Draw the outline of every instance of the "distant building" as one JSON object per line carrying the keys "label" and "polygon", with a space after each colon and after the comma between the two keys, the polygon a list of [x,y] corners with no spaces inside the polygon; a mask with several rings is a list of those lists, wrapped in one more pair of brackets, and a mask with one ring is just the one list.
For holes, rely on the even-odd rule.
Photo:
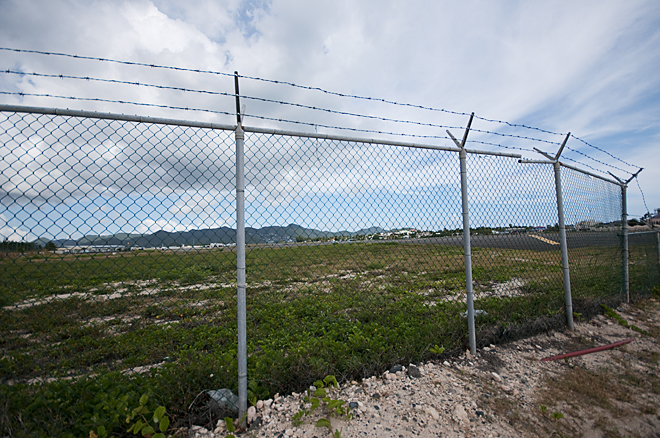
{"label": "distant building", "polygon": [[55,251],[56,254],[70,254],[93,253],[103,253],[121,251],[123,251],[127,248],[123,245],[82,245],[80,246],[72,246],[64,247],[60,248]]}
{"label": "distant building", "polygon": [[579,231],[580,230],[588,230],[597,225],[602,223],[592,219],[588,219],[576,223],[575,226],[575,230]]}
{"label": "distant building", "polygon": [[648,222],[650,225],[655,226],[660,226],[660,208],[658,209],[656,209],[656,214],[649,219]]}

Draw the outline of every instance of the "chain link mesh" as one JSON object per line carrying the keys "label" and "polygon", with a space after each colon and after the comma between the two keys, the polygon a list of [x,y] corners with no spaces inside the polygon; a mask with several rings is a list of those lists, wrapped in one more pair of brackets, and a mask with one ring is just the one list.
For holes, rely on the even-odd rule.
{"label": "chain link mesh", "polygon": [[[179,423],[210,422],[235,410],[233,397],[225,404],[214,402],[203,390],[227,388],[235,391],[236,307],[235,291],[236,269],[231,243],[235,241],[233,133],[173,126],[42,115],[3,113],[0,123],[2,188],[0,214],[5,242],[0,271],[2,334],[1,389],[12,422],[2,428],[17,433],[16,418],[29,419],[25,433],[85,436],[116,414],[124,420],[145,393],[152,405],[165,405]],[[44,406],[56,410],[57,421],[40,413]],[[103,405],[106,412],[90,412],[90,406]]]}
{"label": "chain link mesh", "polygon": [[650,296],[651,291],[660,284],[660,244],[659,231],[653,232],[633,232],[629,234],[629,276],[631,296],[631,300],[636,300]]}
{"label": "chain link mesh", "polygon": [[623,284],[622,255],[622,207],[621,186],[566,168],[562,167],[561,172],[565,216],[567,225],[567,240],[569,248],[570,269],[574,312],[580,316],[588,318],[602,311],[601,304],[614,307],[626,299]]}
{"label": "chain link mesh", "polygon": [[[0,228],[4,239],[0,262],[0,396],[2,432],[9,435],[86,436],[104,426],[117,432],[127,413],[143,404],[149,409],[165,405],[175,427],[201,425],[212,428],[219,417],[236,415],[237,373],[235,167],[233,132],[171,125],[18,113],[0,113]],[[448,358],[468,348],[459,156],[453,152],[247,132],[245,136],[247,327],[249,400],[265,399],[277,392],[300,391],[317,379],[333,373],[340,381],[372,376],[396,364]],[[513,158],[467,155],[477,345],[502,342],[565,325],[560,247],[553,167],[546,164],[520,164]],[[588,317],[602,304],[621,300],[621,187],[569,170],[561,169],[575,311]],[[631,237],[631,289],[646,295],[659,279],[651,234]]]}
{"label": "chain link mesh", "polygon": [[556,199],[552,166],[544,164],[520,164],[515,159],[492,156],[468,155],[467,160],[472,235],[474,284],[475,294],[475,308],[483,313],[477,313],[475,320],[477,327],[477,345],[485,345],[515,339],[553,328],[561,327],[565,320]]}

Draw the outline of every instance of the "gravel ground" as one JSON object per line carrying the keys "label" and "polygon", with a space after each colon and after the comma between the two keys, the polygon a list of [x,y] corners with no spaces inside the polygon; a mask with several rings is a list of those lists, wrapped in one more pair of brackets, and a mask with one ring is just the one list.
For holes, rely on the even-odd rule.
{"label": "gravel ground", "polygon": [[[625,327],[615,319],[601,315],[588,322],[577,322],[575,331],[554,332],[507,344],[482,348],[475,357],[467,353],[451,362],[432,362],[395,368],[381,376],[374,376],[359,382],[344,383],[329,393],[330,397],[356,406],[351,419],[329,417],[333,431],[341,430],[341,437],[479,437],[579,436],[586,437],[660,437],[660,302],[650,299],[631,306],[623,305],[616,310],[617,314],[637,330]],[[331,430],[314,426],[318,419],[328,415],[322,407],[302,419],[304,424],[294,427],[292,417],[304,404],[303,395],[292,394],[259,403],[257,410],[251,410],[249,430],[235,435],[249,437],[331,437]],[[624,340],[633,339],[631,343],[613,349],[563,360],[541,362],[542,358]],[[213,432],[195,426],[188,435],[197,438],[226,437],[228,433],[222,420]]]}

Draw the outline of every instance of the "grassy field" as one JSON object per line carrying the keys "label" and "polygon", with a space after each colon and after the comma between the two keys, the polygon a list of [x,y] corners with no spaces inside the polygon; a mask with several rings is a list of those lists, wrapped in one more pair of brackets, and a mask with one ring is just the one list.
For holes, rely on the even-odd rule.
{"label": "grassy field", "polygon": [[[207,409],[203,389],[236,388],[236,326],[235,253],[213,250],[182,253],[151,251],[99,255],[59,256],[31,253],[10,255],[0,260],[0,380],[0,434],[14,436],[87,436],[101,427],[119,437],[125,432],[125,408],[136,408],[140,395],[149,394],[151,404],[165,406],[173,420],[172,427],[214,422],[214,414]],[[263,399],[277,392],[300,391],[317,379],[333,373],[339,379],[356,379],[384,371],[393,364],[443,358],[466,348],[465,281],[462,247],[381,242],[299,246],[280,248],[250,247],[247,252],[247,310],[248,370],[253,395]],[[485,311],[477,317],[477,341],[480,346],[522,337],[565,324],[560,252],[473,248],[475,308]],[[570,252],[574,309],[578,317],[587,317],[598,311],[600,302],[615,304],[621,300],[620,254],[616,248],[588,247]],[[631,280],[646,275],[646,264],[631,265]],[[631,249],[631,259],[646,257],[647,249]],[[430,351],[436,344],[445,348],[441,356]]]}

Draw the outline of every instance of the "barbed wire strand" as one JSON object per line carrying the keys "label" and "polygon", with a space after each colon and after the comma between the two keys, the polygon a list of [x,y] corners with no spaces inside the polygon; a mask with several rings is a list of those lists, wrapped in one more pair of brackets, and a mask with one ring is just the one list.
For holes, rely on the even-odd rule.
{"label": "barbed wire strand", "polygon": [[[441,108],[437,108],[371,97],[335,92],[316,87],[306,86],[285,81],[281,81],[239,74],[239,77],[251,80],[289,86],[302,89],[322,92],[325,94],[348,98],[379,102],[399,106],[408,107],[425,110],[463,116],[470,116],[470,113],[449,110]],[[50,56],[58,56],[79,59],[93,60],[101,62],[108,62],[126,65],[138,66],[188,72],[227,76],[234,76],[233,74],[210,70],[196,69],[130,61],[125,61],[108,58],[76,55],[58,52],[53,52],[3,47],[0,47],[0,50],[9,51],[20,53],[29,53]],[[484,121],[543,132],[553,135],[564,135],[562,134],[522,124],[516,124],[498,120],[475,116]]]}
{"label": "barbed wire strand", "polygon": [[[0,91],[0,94],[10,95],[53,98],[80,101],[88,101],[131,105],[176,110],[202,112],[215,114],[232,116],[236,114],[230,112],[197,108],[185,107],[138,102],[98,98],[85,98],[81,97],[56,95],[45,93],[32,93]],[[410,134],[385,131],[343,127],[309,122],[305,122],[265,116],[253,114],[245,114],[245,116],[263,120],[300,125],[330,129],[375,134],[413,138],[434,139],[450,140],[448,136]],[[505,149],[532,152],[533,150],[529,148],[523,148],[476,140],[468,140],[469,143],[486,145]],[[596,160],[578,151],[568,148],[569,149],[606,166],[611,167],[624,172],[626,171],[617,167]],[[585,166],[595,171],[605,174],[604,172],[582,162],[565,157],[565,159]],[[514,137],[521,138],[518,136],[506,135],[508,137]]]}
{"label": "barbed wire strand", "polygon": [[488,122],[502,124],[507,125],[511,127],[519,127],[527,129],[534,130],[545,133],[553,135],[564,135],[566,134],[551,131],[523,124],[517,124],[495,119],[490,119],[479,116],[475,114],[475,118]]}
{"label": "barbed wire strand", "polygon": [[[68,79],[89,81],[147,87],[161,89],[221,96],[236,97],[233,93],[220,92],[162,85],[112,79],[98,78],[86,76],[78,76],[58,74],[48,74],[33,72],[24,72],[8,70],[0,71],[5,74],[10,74],[49,78]],[[463,127],[419,122],[415,121],[382,117],[341,111],[295,103],[251,96],[241,95],[241,99],[246,99],[296,107],[340,115],[397,123],[445,129],[464,129]],[[560,143],[532,137],[509,134],[505,134],[487,130],[472,128],[471,131],[486,134],[532,141],[556,145],[560,145]]]}
{"label": "barbed wire strand", "polygon": [[[152,88],[195,93],[231,97],[235,97],[235,93],[220,92],[162,85],[113,79],[98,78],[86,76],[78,76],[58,74],[48,74],[33,72],[25,72],[5,70],[0,72],[1,73],[50,78],[69,79],[110,83],[137,86],[142,86]],[[290,102],[251,96],[241,95],[240,98],[297,107],[341,115],[385,121],[389,122],[402,123],[446,129],[464,129],[461,127],[455,126],[424,123],[408,120],[388,118],[334,110],[320,107],[312,106]]]}
{"label": "barbed wire strand", "polygon": [[[86,98],[71,96],[64,96],[41,93],[29,93],[0,91],[0,94],[11,95],[54,98],[81,101],[90,101],[132,105],[186,111],[193,111],[224,115],[235,116],[236,113],[198,108],[180,107],[167,105],[116,100],[97,98]],[[257,118],[258,119],[303,125],[312,127],[316,126],[328,129],[344,130],[356,132],[375,133],[385,135],[409,137],[418,138],[451,140],[446,136],[421,135],[390,132],[384,131],[342,127],[315,123],[290,120],[250,114],[245,114],[245,117]]]}
{"label": "barbed wire strand", "polygon": [[[620,162],[636,169],[640,167],[629,163],[600,148],[591,144],[580,138],[572,134],[570,136],[588,146],[601,152]],[[631,172],[625,171],[628,173],[633,173]]]}
{"label": "barbed wire strand", "polygon": [[638,187],[642,196],[643,202],[648,214],[650,214],[650,211],[646,202],[644,193],[639,182],[639,178],[636,177],[635,179]]}
{"label": "barbed wire strand", "polygon": [[603,171],[592,166],[577,160],[562,156],[560,161],[563,160],[572,162],[588,168],[594,171],[602,174],[611,179],[611,175]]}
{"label": "barbed wire strand", "polygon": [[[188,72],[210,74],[230,77],[234,74],[210,70],[194,69],[130,61],[125,61],[107,58],[76,55],[58,52],[39,51],[35,50],[0,47],[0,50],[21,53],[30,53],[48,56],[59,56],[77,59],[82,59],[121,64]],[[278,84],[282,84],[298,88],[317,91],[336,96],[380,102],[399,106],[410,107],[431,111],[442,112],[455,115],[469,116],[471,114],[466,113],[437,108],[399,102],[378,98],[340,93],[334,92],[317,87],[312,87],[300,85],[293,83],[243,75],[239,75],[239,77],[252,80]],[[494,119],[483,118],[476,116],[482,120],[494,123],[501,123],[527,129],[534,129],[538,131],[555,135],[561,134],[549,131],[520,124],[513,124]],[[626,162],[608,152],[585,141],[576,136],[571,135],[576,139],[593,148],[631,167],[635,168],[639,167]],[[532,138],[521,136],[512,136],[510,137],[531,140]],[[496,133],[485,131],[476,131],[497,135]],[[544,141],[548,143],[554,142]]]}
{"label": "barbed wire strand", "polygon": [[56,56],[80,59],[114,63],[125,65],[139,66],[146,67],[198,73],[211,74],[231,77],[235,74],[215,71],[210,70],[194,69],[179,67],[145,63],[139,62],[118,60],[114,59],[88,56],[76,55],[58,52],[41,51],[35,50],[0,47],[0,50],[21,53],[29,53],[50,56]]}
{"label": "barbed wire strand", "polygon": [[628,171],[621,168],[602,161],[596,159],[578,150],[566,146],[565,148],[569,150],[585,157],[593,161],[605,166],[621,171],[625,173],[632,173]]}
{"label": "barbed wire strand", "polygon": [[[46,94],[11,92],[0,91],[0,94],[24,96],[58,98],[71,100],[98,101],[110,103],[128,104],[169,109],[191,111],[200,111],[233,116],[233,113],[211,110],[183,107],[154,104],[95,98],[84,98],[69,96],[62,96]],[[342,129],[362,132],[377,133],[387,135],[405,136],[421,138],[426,138],[450,140],[448,136],[433,136],[409,134],[352,128],[348,128],[321,124],[287,120],[249,114],[245,114],[245,117],[249,117],[272,121],[300,124],[316,127],[321,127],[329,129]],[[467,143],[486,145],[505,149],[529,152],[533,152],[533,149],[508,146],[496,143],[473,140],[468,140]]]}

